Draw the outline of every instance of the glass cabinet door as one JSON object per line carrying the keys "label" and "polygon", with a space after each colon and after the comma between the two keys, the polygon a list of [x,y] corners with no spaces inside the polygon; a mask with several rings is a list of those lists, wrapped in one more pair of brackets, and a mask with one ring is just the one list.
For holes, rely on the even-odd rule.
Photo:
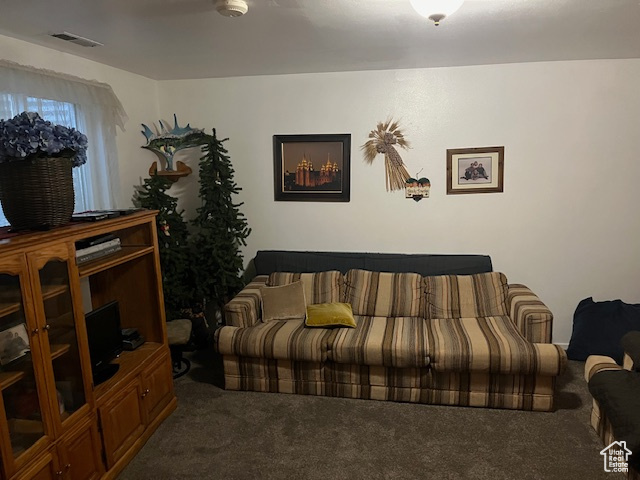
{"label": "glass cabinet door", "polygon": [[[32,309],[25,298],[29,293],[26,277],[26,264],[22,255],[0,260],[0,434],[2,445],[3,469],[7,477],[20,466],[19,457],[44,437],[50,435],[43,413],[47,408],[46,397],[42,369],[35,372],[33,358],[39,356],[38,338],[34,338],[32,332],[36,327]],[[29,312],[25,311],[25,306],[29,307]]]}
{"label": "glass cabinet door", "polygon": [[41,303],[35,307],[39,310],[39,328],[43,331],[44,355],[45,361],[50,363],[53,375],[52,408],[55,417],[61,423],[87,403],[86,378],[83,374],[76,319],[69,272],[69,261],[65,245],[53,249],[49,252],[40,252],[29,259],[37,269]]}

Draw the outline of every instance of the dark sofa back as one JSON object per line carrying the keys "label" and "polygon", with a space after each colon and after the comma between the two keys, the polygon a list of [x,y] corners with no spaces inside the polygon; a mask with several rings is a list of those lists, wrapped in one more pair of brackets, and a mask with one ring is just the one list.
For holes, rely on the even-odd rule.
{"label": "dark sofa back", "polygon": [[267,275],[275,271],[300,273],[339,270],[344,274],[351,269],[361,269],[365,270],[397,273],[404,272],[412,272],[427,276],[455,274],[461,275],[492,272],[492,265],[490,257],[486,255],[422,254],[359,253],[355,252],[317,252],[283,251],[270,250],[268,251],[258,251],[253,261],[257,275]]}

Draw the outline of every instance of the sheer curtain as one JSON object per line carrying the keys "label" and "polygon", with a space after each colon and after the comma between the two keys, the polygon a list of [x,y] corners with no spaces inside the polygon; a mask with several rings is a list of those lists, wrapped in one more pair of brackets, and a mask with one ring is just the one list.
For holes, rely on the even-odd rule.
{"label": "sheer curtain", "polygon": [[[0,60],[0,118],[10,118],[24,111],[37,111],[44,118],[54,123],[76,128],[88,137],[87,163],[74,169],[75,211],[115,208],[119,190],[118,161],[115,139],[116,135],[116,124],[123,130],[127,117],[121,104],[108,85],[46,70],[38,69]],[[7,225],[6,219],[0,210],[0,225]]]}

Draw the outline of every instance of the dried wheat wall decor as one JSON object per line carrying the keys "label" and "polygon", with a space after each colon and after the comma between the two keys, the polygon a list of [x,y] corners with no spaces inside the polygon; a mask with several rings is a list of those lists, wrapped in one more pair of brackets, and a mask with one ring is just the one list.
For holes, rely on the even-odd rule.
{"label": "dried wheat wall decor", "polygon": [[368,134],[369,139],[361,148],[364,152],[365,161],[371,165],[378,154],[383,153],[385,157],[385,169],[386,187],[387,191],[402,190],[406,188],[406,181],[410,176],[406,169],[400,156],[394,145],[398,146],[405,149],[409,148],[409,142],[405,139],[397,121],[392,122],[390,118],[385,122],[379,122],[375,130],[373,130]]}

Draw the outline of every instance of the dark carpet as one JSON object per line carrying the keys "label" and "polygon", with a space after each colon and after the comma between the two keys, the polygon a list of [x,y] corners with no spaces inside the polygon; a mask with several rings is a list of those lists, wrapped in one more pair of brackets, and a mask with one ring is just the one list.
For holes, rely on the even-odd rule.
{"label": "dark carpet", "polygon": [[424,405],[295,395],[224,391],[221,387],[221,365],[215,355],[200,352],[190,357],[194,364],[189,374],[175,381],[179,407],[158,429],[140,452],[120,475],[121,480],[154,479],[446,479],[603,479],[616,480],[624,477],[603,471],[603,461],[598,452],[604,447],[589,424],[591,401],[583,375],[583,362],[572,362],[558,384],[557,411],[546,413]]}

